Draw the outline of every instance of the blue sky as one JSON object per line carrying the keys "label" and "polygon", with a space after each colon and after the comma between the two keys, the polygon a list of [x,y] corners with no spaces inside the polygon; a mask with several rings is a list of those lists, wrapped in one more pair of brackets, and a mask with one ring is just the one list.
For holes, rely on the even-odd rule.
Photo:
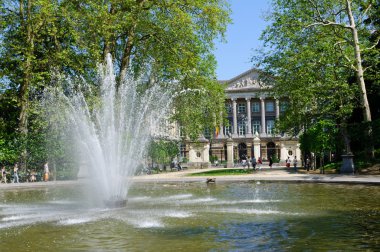
{"label": "blue sky", "polygon": [[253,66],[250,60],[253,55],[253,51],[261,47],[262,43],[259,39],[261,33],[265,28],[267,24],[262,16],[270,10],[270,0],[228,0],[231,6],[232,13],[231,15],[233,23],[228,26],[226,34],[227,43],[223,43],[218,40],[216,44],[215,56],[218,64],[216,72],[218,80],[228,80],[253,67]]}

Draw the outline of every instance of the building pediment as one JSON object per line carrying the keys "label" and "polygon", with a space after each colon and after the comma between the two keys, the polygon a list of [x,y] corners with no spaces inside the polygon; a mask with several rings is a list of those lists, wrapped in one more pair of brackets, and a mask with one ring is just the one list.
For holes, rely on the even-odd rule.
{"label": "building pediment", "polygon": [[255,69],[251,69],[225,82],[227,86],[226,90],[232,91],[252,89],[260,90],[261,89],[265,86],[265,84],[260,78],[259,71]]}

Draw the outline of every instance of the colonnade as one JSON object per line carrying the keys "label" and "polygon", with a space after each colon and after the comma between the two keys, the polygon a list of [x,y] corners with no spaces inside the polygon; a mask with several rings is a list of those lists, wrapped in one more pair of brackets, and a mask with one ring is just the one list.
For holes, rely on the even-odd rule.
{"label": "colonnade", "polygon": [[[252,132],[252,118],[251,101],[252,97],[231,97],[232,105],[232,137],[239,137],[238,130],[238,118],[237,103],[238,105],[237,99],[241,98],[246,100],[246,110],[247,120],[246,124],[247,130],[245,137],[252,137],[255,132]],[[258,133],[262,136],[266,134],[266,105],[265,107],[266,101],[266,97],[260,97],[260,123],[261,129]],[[275,117],[278,121],[280,114],[280,103],[278,99],[274,99],[275,103]],[[220,126],[220,130],[219,137],[222,138],[226,137],[224,130],[223,124],[221,122]],[[271,98],[270,101],[274,101]]]}

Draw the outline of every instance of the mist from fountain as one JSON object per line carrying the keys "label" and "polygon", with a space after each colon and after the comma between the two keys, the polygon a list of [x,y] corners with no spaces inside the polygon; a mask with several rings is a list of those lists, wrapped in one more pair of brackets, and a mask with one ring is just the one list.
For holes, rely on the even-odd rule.
{"label": "mist from fountain", "polygon": [[80,168],[78,177],[84,177],[90,186],[91,194],[99,201],[114,201],[125,200],[131,184],[131,180],[139,166],[143,165],[147,146],[154,132],[160,132],[162,120],[168,117],[172,98],[170,90],[164,88],[157,84],[148,86],[147,81],[135,80],[131,77],[123,81],[117,89],[115,76],[111,57],[107,57],[107,65],[100,67],[99,73],[100,91],[99,100],[89,102],[85,92],[77,90],[90,90],[91,86],[84,81],[76,82],[70,79],[65,80],[67,87],[63,90],[50,96],[50,106],[59,106],[59,111],[64,112],[66,125],[69,132],[65,134],[73,137],[79,160]]}

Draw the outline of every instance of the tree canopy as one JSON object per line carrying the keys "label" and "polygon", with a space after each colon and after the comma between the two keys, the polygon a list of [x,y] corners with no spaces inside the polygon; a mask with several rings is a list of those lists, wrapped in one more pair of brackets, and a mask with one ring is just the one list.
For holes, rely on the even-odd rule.
{"label": "tree canopy", "polygon": [[[273,11],[268,16],[269,25],[263,33],[261,38],[264,42],[264,49],[253,58],[256,63],[275,78],[274,95],[280,97],[288,97],[291,101],[288,111],[278,124],[279,130],[287,130],[293,134],[311,127],[322,120],[332,120],[341,128],[346,127],[346,123],[352,115],[356,107],[363,110],[363,121],[369,122],[372,120],[368,102],[365,70],[363,66],[363,53],[374,50],[374,46],[378,44],[378,37],[371,40],[370,35],[374,26],[365,22],[368,18],[372,17],[376,6],[374,1],[328,0],[309,0],[305,1],[287,0],[272,0]],[[349,140],[345,148],[349,148]]]}
{"label": "tree canopy", "polygon": [[204,126],[189,128],[191,121],[195,120],[203,124],[215,124],[204,119],[210,114],[206,111],[220,112],[223,93],[215,77],[215,61],[212,51],[215,39],[223,39],[223,35],[230,20],[229,16],[230,12],[229,6],[225,0],[214,0],[210,1],[200,0],[179,1],[169,0],[110,0],[106,1],[92,0],[79,1],[75,0],[0,0],[0,58],[0,106],[6,110],[0,114],[0,145],[7,149],[11,142],[20,147],[17,153],[24,152],[24,160],[31,151],[28,147],[30,134],[43,134],[45,126],[32,122],[38,117],[40,121],[38,106],[33,104],[40,99],[42,91],[48,86],[54,85],[54,73],[58,72],[71,76],[80,75],[97,87],[96,78],[97,64],[102,62],[107,54],[111,54],[116,67],[117,80],[122,82],[126,75],[131,74],[137,77],[145,75],[151,84],[156,83],[174,86],[173,90],[202,90],[202,92],[195,92],[193,98],[199,102],[194,103],[191,111],[185,110],[182,105],[189,99],[181,94],[176,99],[175,116],[193,137],[202,132]]}

